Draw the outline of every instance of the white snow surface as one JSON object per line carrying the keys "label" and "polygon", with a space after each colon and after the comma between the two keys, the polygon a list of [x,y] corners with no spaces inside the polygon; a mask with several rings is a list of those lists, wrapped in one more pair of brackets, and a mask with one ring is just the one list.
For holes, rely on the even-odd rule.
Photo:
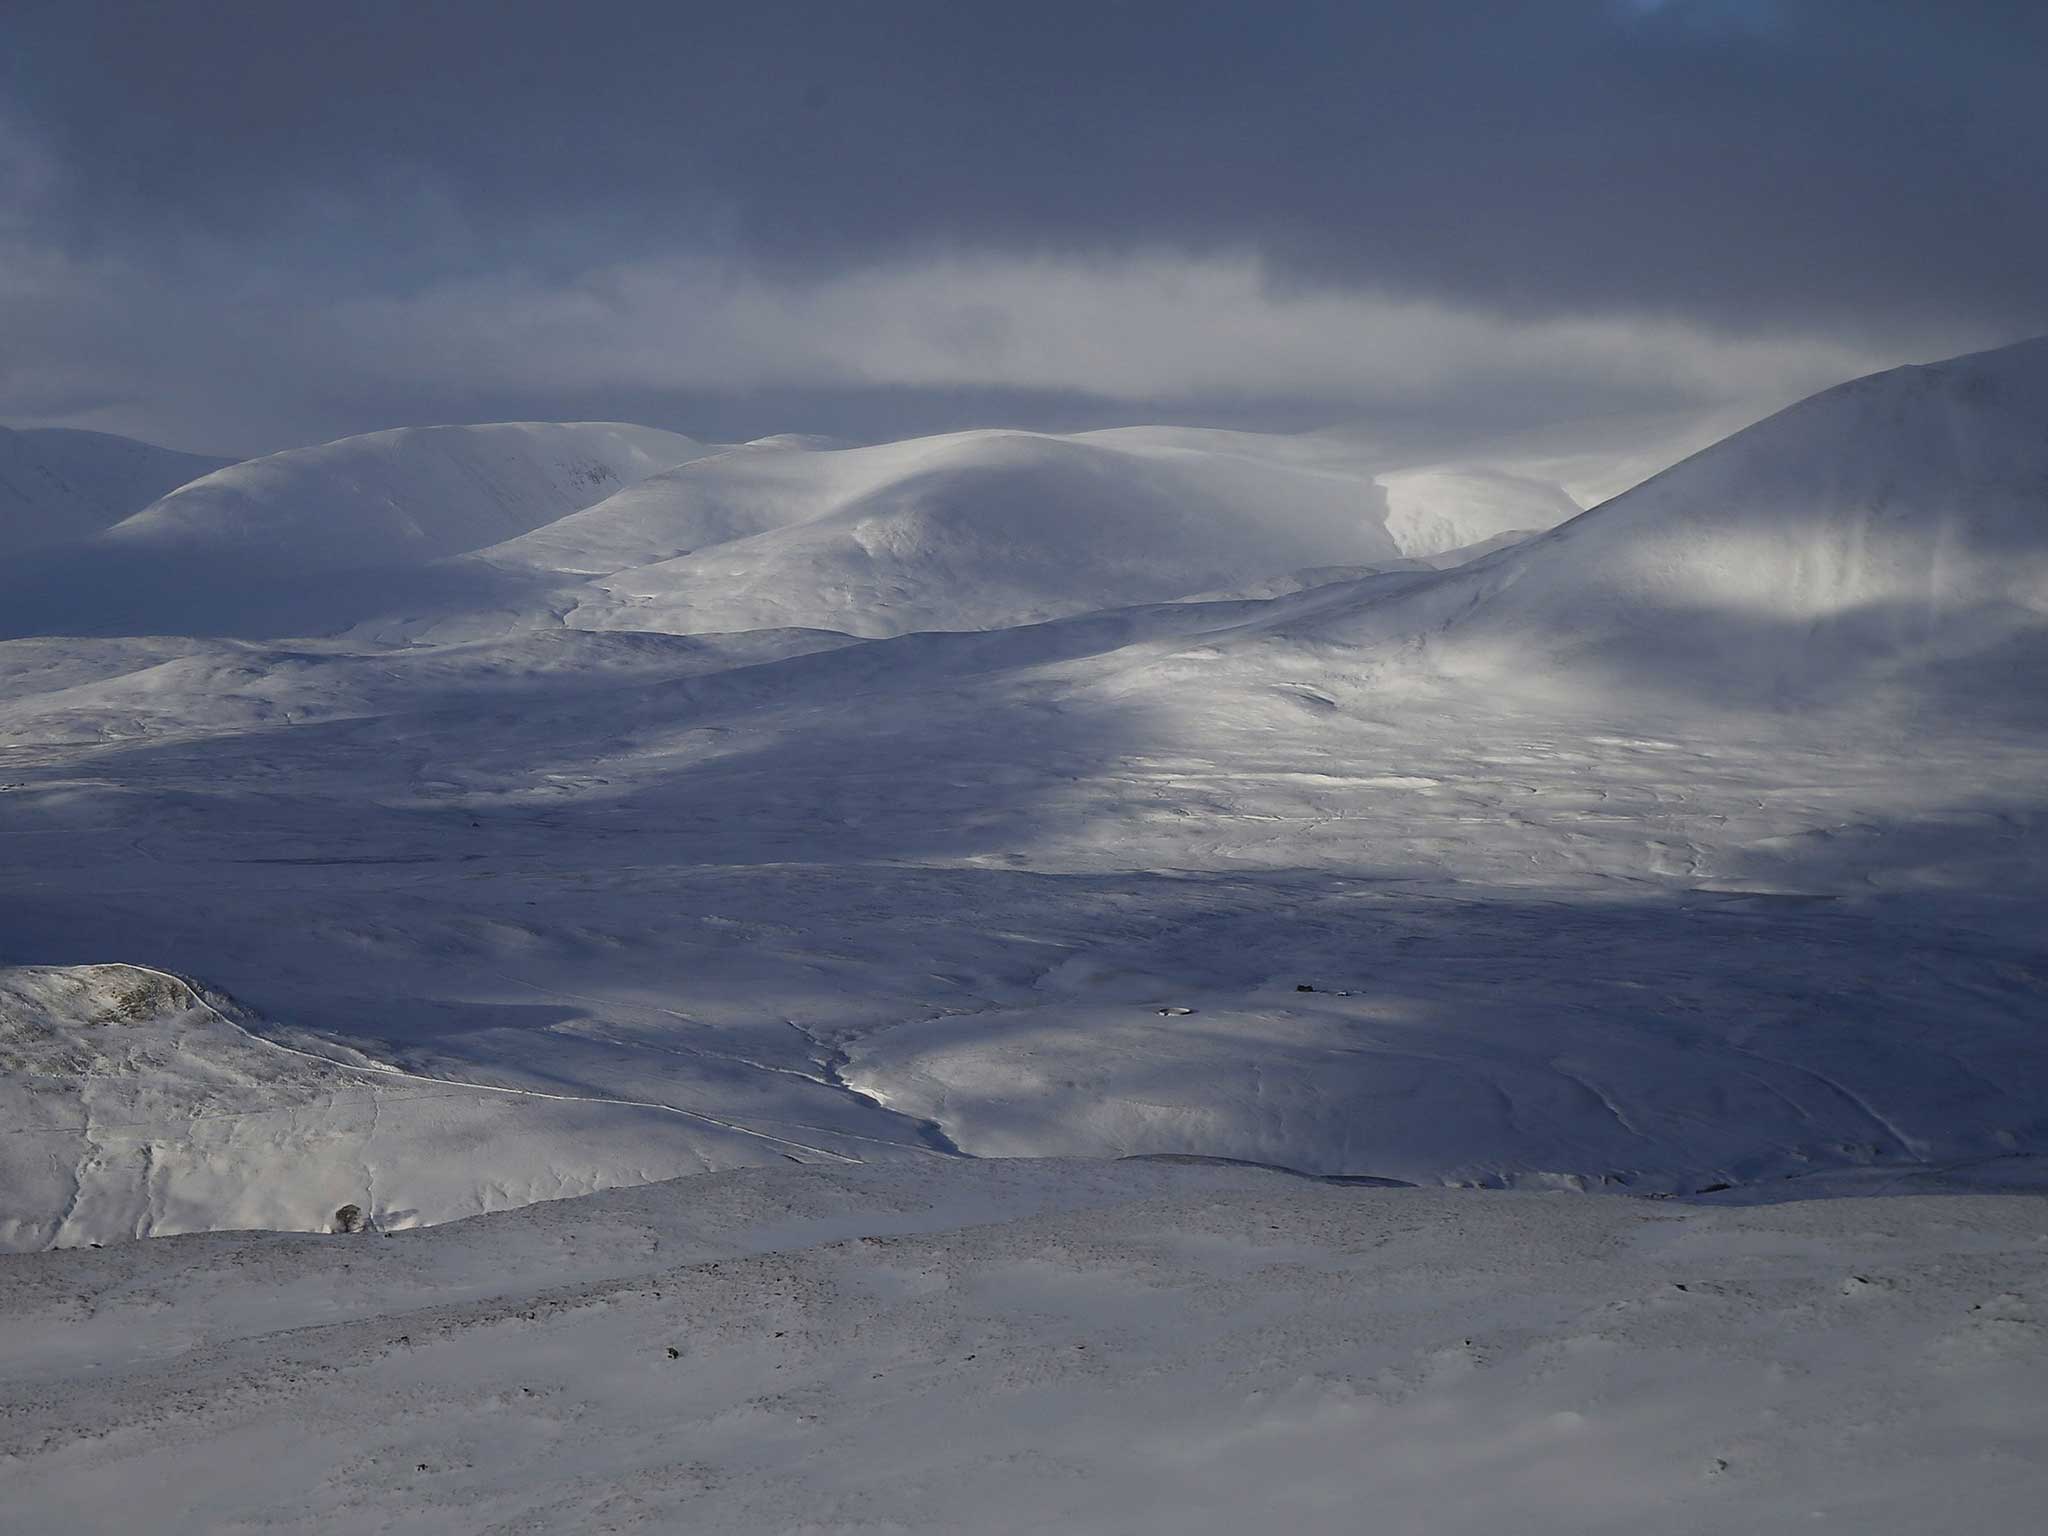
{"label": "white snow surface", "polygon": [[[0,641],[0,1246],[0,1295],[0,1444],[11,1530],[215,1529],[1233,1530],[1283,1517],[1292,1528],[1494,1532],[2023,1529],[2040,1505],[2043,1209],[2037,1190],[2048,1140],[2048,859],[2048,343],[1863,379],[1766,420],[1551,532],[1521,538],[1521,484],[1452,464],[1391,466],[1354,444],[1151,428],[1059,438],[989,432],[862,449],[783,439],[707,454],[576,511],[548,456],[519,537],[437,559],[378,513],[376,578],[341,582],[330,530],[308,534],[307,582],[216,580],[204,603],[269,604],[262,629],[149,632],[89,581],[56,593],[81,630]],[[483,497],[419,537],[474,549]],[[300,513],[277,502],[273,562],[295,562]],[[366,1235],[226,1235],[252,1225],[323,1234],[358,1205]],[[1402,521],[1401,473],[1445,515]],[[308,508],[362,505],[308,470]]]}
{"label": "white snow surface", "polygon": [[[461,641],[29,638],[0,646],[0,962],[42,967],[131,961],[208,988],[256,1036],[442,1081],[629,1103],[571,1108],[619,1133],[462,1141],[393,1107],[341,1183],[302,1174],[338,1121],[301,1109],[290,1145],[227,1137],[189,1193],[176,1187],[185,1088],[118,1111],[156,1182],[102,1174],[90,1127],[117,1118],[109,1082],[50,1098],[67,1130],[6,1214],[17,1246],[257,1221],[317,1229],[346,1193],[382,1219],[431,1221],[678,1171],[795,1158],[1192,1153],[1427,1183],[1686,1191],[1874,1169],[1974,1165],[2042,1150],[2048,1059],[2036,1022],[2043,896],[2038,465],[2043,348],[1880,376],[1805,403],[1558,530],[1440,572],[1415,559],[1351,580],[1273,582],[1274,597],[1147,604],[992,630],[869,638],[802,626],[683,636],[525,619]],[[768,444],[700,459],[723,516],[766,516],[820,464],[900,490],[924,466],[1084,465],[1088,485],[1118,456],[1252,455],[1240,435],[1153,430],[1063,440],[986,434],[867,450]],[[238,1114],[260,1106],[249,1042],[179,1021],[194,1059],[236,1079],[189,1089]],[[548,525],[555,552],[672,525],[596,516],[610,503]],[[1027,550],[1013,594],[1055,572]]]}
{"label": "white snow surface", "polygon": [[1605,686],[1637,678],[1652,689],[1701,688],[1783,701],[1876,686],[1897,672],[1973,657],[1996,672],[1977,691],[2035,692],[2048,604],[2048,430],[2048,339],[1928,367],[1905,368],[1839,386],[1740,432],[1562,527],[1393,604],[1367,596],[1312,619],[1299,631],[1353,645],[1412,651],[1419,642],[1447,672],[1485,672],[1520,686],[1582,686],[1592,671]]}
{"label": "white snow surface", "polygon": [[18,1257],[0,1271],[0,1437],[10,1532],[153,1531],[1219,1532],[1256,1529],[1456,1536],[1842,1529],[1882,1536],[2030,1529],[2045,1489],[2039,1430],[2048,1203],[2038,1197],[1836,1200],[1717,1211],[1597,1197],[1340,1188],[1258,1170],[1137,1164],[929,1163],[878,1168],[759,1170],[650,1186],[389,1237],[210,1236]]}
{"label": "white snow surface", "polygon": [[1365,566],[1439,554],[1513,530],[1546,529],[1579,509],[1556,485],[1484,468],[1387,469],[1370,454],[1309,439],[1157,427],[1059,436],[985,430],[842,451],[768,440],[684,465],[480,555],[490,566],[585,581],[548,592],[545,605],[572,627],[696,633],[779,627],[825,628],[870,638],[930,629],[990,629],[1227,588],[1249,577],[1306,567]]}
{"label": "white snow surface", "polygon": [[1466,434],[1445,445],[1444,456],[1555,484],[1582,506],[1594,506],[1618,496],[1674,464],[1759,421],[1790,401],[1740,400],[1710,408],[1671,412],[1625,413],[1525,428],[1504,434]]}
{"label": "white snow surface", "polygon": [[705,445],[674,433],[615,423],[503,423],[399,429],[358,436],[233,464],[182,487],[110,528],[103,540],[118,548],[187,556],[208,551],[240,561],[266,557],[289,569],[351,568],[421,561],[472,550],[530,530],[657,472],[708,451]]}
{"label": "white snow surface", "polygon": [[479,602],[475,575],[453,558],[560,518],[662,469],[712,451],[692,438],[644,427],[601,423],[503,423],[391,430],[246,461],[203,475],[88,538],[29,551],[26,558],[0,564],[0,638],[52,635],[290,636],[332,633],[366,617],[422,605],[437,614]]}
{"label": "white snow surface", "polygon": [[0,429],[0,561],[14,558],[28,551],[87,540],[183,484],[219,469],[228,461],[174,450],[110,434],[70,429]]}
{"label": "white snow surface", "polygon": [[0,1182],[9,1192],[0,1220],[0,1251],[93,1245],[131,1238],[230,1228],[326,1231],[341,1208],[357,1203],[383,1231],[571,1196],[627,1182],[697,1173],[746,1156],[746,1141],[832,1160],[826,1150],[667,1106],[527,1090],[493,1089],[403,1072],[334,1043],[308,1052],[250,1033],[227,998],[209,998],[171,974],[126,965],[0,969]]}
{"label": "white snow surface", "polygon": [[1506,471],[1429,467],[1388,473],[1378,478],[1387,501],[1386,528],[1404,555],[1414,557],[1438,556],[1513,535],[1540,532],[1575,517],[1581,509],[1559,486]]}

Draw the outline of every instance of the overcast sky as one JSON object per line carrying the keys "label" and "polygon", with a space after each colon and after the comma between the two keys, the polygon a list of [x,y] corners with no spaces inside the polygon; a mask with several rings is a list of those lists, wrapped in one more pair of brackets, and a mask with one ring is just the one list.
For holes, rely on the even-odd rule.
{"label": "overcast sky", "polygon": [[532,418],[630,418],[713,437],[808,429],[872,437],[977,424],[1075,426],[1162,419],[1302,427],[1340,421],[1494,424],[1795,395],[1860,371],[2048,332],[2048,5],[2036,0],[1350,0],[1346,3],[625,3],[0,0],[0,423],[93,426],[238,455],[407,422]]}

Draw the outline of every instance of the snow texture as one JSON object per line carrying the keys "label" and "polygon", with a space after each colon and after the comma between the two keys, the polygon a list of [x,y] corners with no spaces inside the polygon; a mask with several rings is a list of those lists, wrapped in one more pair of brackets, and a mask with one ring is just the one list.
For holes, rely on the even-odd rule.
{"label": "snow texture", "polygon": [[[44,1171],[6,1213],[16,1243],[262,1222],[315,1229],[346,1194],[381,1222],[439,1219],[705,1167],[958,1149],[976,1155],[1174,1153],[1414,1181],[1684,1191],[1856,1170],[1984,1163],[2039,1152],[2048,1074],[2036,1021],[2041,817],[2042,347],[1902,371],[1826,393],[1551,532],[1440,572],[1400,555],[1368,575],[1271,583],[1282,595],[1127,607],[974,633],[860,640],[837,629],[675,635],[500,613],[489,636],[391,644],[371,636],[261,641],[22,639],[0,649],[5,959],[25,966],[130,961],[193,979],[257,1036],[357,1062],[498,1089],[630,1102],[545,1109],[483,1097],[430,1123],[354,1083],[301,1081],[213,1020],[164,1027],[199,1076],[123,1108],[109,1082],[43,1099]],[[761,444],[696,460],[509,545],[674,562],[660,542],[798,505],[789,527],[856,527],[789,488],[821,483],[923,526],[967,527],[960,477],[1148,484],[1154,456],[1242,461],[1260,486],[1300,441],[1247,446],[1244,434],[1097,433],[1084,443],[996,433],[862,450]],[[278,1071],[293,1132],[262,1145],[223,1132],[197,1185],[153,1196],[83,1128],[123,1116],[153,1179],[177,1185],[181,1115],[263,1107],[247,1079]],[[538,1128],[515,1154],[472,1122],[617,1122],[616,1136]],[[1055,578],[1048,535],[996,602]],[[302,1172],[345,1140],[349,1185]],[[27,1030],[84,1016],[15,1004]],[[102,1013],[116,972],[76,979]],[[687,502],[672,487],[699,479],[719,495]]]}
{"label": "snow texture", "polygon": [[482,553],[492,566],[589,580],[545,599],[572,627],[694,633],[785,627],[823,628],[874,638],[917,630],[987,629],[1190,595],[1297,568],[1377,565],[1438,554],[1512,531],[1546,529],[1579,510],[1557,486],[1493,470],[1418,469],[1380,473],[1370,458],[1304,440],[1237,433],[1129,429],[1070,437],[981,431],[845,451],[758,443],[656,476],[582,512]]}
{"label": "snow texture", "polygon": [[2045,1490],[2038,1433],[2048,1048],[2043,1036],[2048,615],[2048,342],[1845,384],[1732,436],[1580,516],[1541,456],[1393,464],[1357,440],[1142,428],[1064,438],[988,432],[860,448],[794,437],[717,450],[639,428],[521,426],[378,435],[222,472],[21,577],[0,663],[0,1232],[0,1279],[9,1514],[27,1529],[118,1529],[146,1491],[164,1529],[1238,1529],[1279,1516],[1306,1530],[1747,1531],[1815,1520],[1875,1531],[2023,1529]]}
{"label": "snow texture", "polygon": [[60,544],[0,568],[0,635],[91,634],[283,635],[324,632],[366,611],[381,611],[424,588],[449,601],[447,586],[430,576],[436,561],[509,538],[588,505],[641,478],[709,451],[691,438],[643,427],[598,423],[511,423],[398,429],[270,455],[205,473],[81,540]]}
{"label": "snow texture", "polygon": [[2027,1530],[2040,1506],[2039,1380],[2048,1363],[2041,1282],[2048,1206],[2036,1198],[1847,1199],[1720,1211],[1589,1197],[1347,1189],[1257,1170],[1136,1164],[930,1163],[885,1168],[764,1170],[663,1184],[389,1237],[218,1236],[15,1258],[0,1273],[0,1437],[11,1531],[152,1531],[1248,1531],[1459,1533],[1749,1532],[1786,1526],[1896,1533]]}
{"label": "snow texture", "polygon": [[109,529],[106,542],[178,553],[208,549],[225,552],[272,551],[296,568],[357,566],[430,559],[474,549],[527,531],[610,494],[613,490],[705,451],[703,445],[671,433],[614,424],[514,424],[398,429],[285,452],[227,467],[181,488]]}

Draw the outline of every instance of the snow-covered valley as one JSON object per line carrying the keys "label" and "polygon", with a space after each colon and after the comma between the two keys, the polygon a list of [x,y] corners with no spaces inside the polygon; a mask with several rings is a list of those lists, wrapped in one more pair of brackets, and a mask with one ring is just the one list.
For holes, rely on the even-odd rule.
{"label": "snow-covered valley", "polygon": [[[962,1528],[950,1485],[972,1459],[1013,1529],[1242,1529],[1262,1487],[1287,1485],[1304,1529],[1352,1529],[1362,1499],[1394,1530],[1757,1529],[1788,1485],[1827,1518],[1939,1529],[1912,1454],[1982,1454],[1958,1529],[1996,1529],[2040,1489],[2039,1458],[2005,1434],[2037,1392],[2043,1206],[1955,1192],[2038,1187],[2047,1134],[2048,342],[1846,384],[1721,442],[1589,512],[1528,462],[1401,463],[1340,440],[1150,428],[1087,434],[971,433],[863,448],[781,439],[723,448],[643,428],[507,426],[365,437],[221,470],[7,578],[23,602],[0,649],[0,1245],[70,1250],[0,1264],[9,1472],[39,1515],[104,1527],[146,1481],[181,1470],[180,1530],[264,1521],[317,1528]],[[305,1436],[337,1448],[318,1491],[225,1475],[228,1462],[302,1466]],[[1909,1410],[1887,1394],[1883,1353],[1906,1350],[1933,1385]],[[117,573],[201,570],[214,576],[141,604]],[[327,1234],[353,1205],[366,1235],[122,1240],[258,1228]],[[1653,1389],[1673,1372],[1701,1374],[1689,1417]],[[923,1452],[878,1473],[881,1422]],[[544,1502],[507,1464],[559,1464]],[[1231,1158],[1262,1170],[1102,1160]],[[176,1405],[242,1383],[189,1422]]]}

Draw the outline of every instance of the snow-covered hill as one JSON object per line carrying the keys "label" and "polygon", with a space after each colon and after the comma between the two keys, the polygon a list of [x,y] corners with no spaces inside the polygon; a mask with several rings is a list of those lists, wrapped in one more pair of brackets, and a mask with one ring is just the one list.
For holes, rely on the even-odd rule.
{"label": "snow-covered hill", "polygon": [[1407,466],[1357,444],[1236,432],[1141,427],[1063,437],[991,430],[857,448],[792,433],[718,451],[674,434],[603,424],[508,424],[382,432],[234,465],[181,487],[91,541],[0,576],[0,622],[12,633],[308,635],[362,625],[363,635],[412,641],[480,638],[555,626],[694,634],[802,626],[871,637],[932,629],[985,629],[1220,590],[1258,591],[1292,572],[1440,560],[1458,548],[1551,526],[1577,508],[1554,484],[1477,465]]}
{"label": "snow-covered hill", "polygon": [[1627,685],[1750,699],[1804,699],[1978,656],[1981,675],[1944,671],[1943,684],[2017,704],[2038,687],[2048,642],[2048,339],[1924,367],[1903,368],[1831,389],[1741,432],[1563,527],[1389,604],[1368,593],[1298,627],[1296,634],[1412,654],[1418,645],[1432,666],[1518,688]]}
{"label": "snow-covered hill", "polygon": [[693,439],[649,428],[607,423],[508,423],[390,430],[280,453],[227,467],[183,487],[109,529],[103,541],[112,547],[186,556],[209,552],[237,561],[265,559],[296,572],[418,563],[500,542],[602,499],[621,487],[709,451]]}
{"label": "snow-covered hill", "polygon": [[1722,1211],[1615,1199],[1338,1188],[1247,1168],[930,1161],[886,1168],[761,1170],[609,1193],[392,1237],[215,1236],[8,1259],[0,1268],[0,1434],[10,1531],[130,1532],[140,1508],[164,1531],[959,1531],[1396,1532],[1454,1536],[1844,1529],[1885,1536],[2026,1530],[2040,1510],[2044,1202],[2026,1197],[1825,1201]]}
{"label": "snow-covered hill", "polygon": [[0,635],[72,634],[289,636],[328,633],[364,617],[421,602],[438,609],[471,601],[473,583],[443,570],[443,558],[503,540],[588,505],[648,475],[709,451],[692,439],[643,427],[597,423],[511,423],[393,430],[271,455],[203,475],[83,542],[64,545],[0,568]]}
{"label": "snow-covered hill", "polygon": [[1221,589],[1298,568],[1373,564],[1434,555],[1515,529],[1547,528],[1578,509],[1555,485],[1483,470],[1385,471],[1357,453],[1342,454],[1309,440],[1187,429],[1131,429],[1067,438],[983,431],[844,451],[762,444],[686,465],[483,554],[495,568],[595,578],[546,600],[574,626],[688,633],[799,625],[875,637],[924,629],[983,629]]}
{"label": "snow-covered hill", "polygon": [[[477,556],[416,566],[468,589],[413,588],[392,628],[308,641],[25,638],[0,650],[0,961],[34,966],[133,958],[234,994],[264,1038],[458,1083],[642,1103],[684,1121],[700,1167],[833,1155],[1198,1153],[1420,1182],[1624,1188],[1653,1194],[1999,1159],[2042,1150],[2048,1066],[2036,1024],[2042,902],[2039,667],[2029,671],[2040,349],[2022,349],[1831,391],[1555,531],[1439,571],[1386,534],[1379,470],[1312,443],[1150,429],[1066,439],[985,433],[863,450],[768,442],[705,457]],[[603,606],[611,561],[638,579],[702,538],[723,584],[680,574],[653,618]],[[1123,606],[1020,626],[1003,615],[1177,585],[1229,556],[1232,598]],[[450,1153],[439,1207],[380,1162],[372,1216],[477,1205],[479,1152]],[[632,1139],[543,1162],[595,1187],[671,1166]],[[1354,573],[1284,559],[1328,533],[1393,548]],[[60,1231],[74,1156],[12,1214],[28,1232]],[[857,610],[847,562],[863,528],[892,583]],[[722,623],[806,616],[832,626],[668,635],[716,613]],[[254,1219],[240,1191],[183,1218],[191,1226]],[[1791,667],[1843,682],[1779,707]],[[1213,535],[1167,580],[1196,509]],[[1912,689],[1864,687],[1878,649]],[[882,634],[942,620],[990,630]],[[1258,499],[1293,511],[1269,534]]]}
{"label": "snow-covered hill", "polygon": [[222,468],[228,461],[167,449],[111,434],[63,429],[11,430],[0,426],[0,560],[15,558],[27,551],[89,539],[185,483]]}
{"label": "snow-covered hill", "polygon": [[1764,418],[1793,401],[1749,399],[1709,408],[1673,412],[1621,413],[1496,433],[1454,434],[1437,455],[1458,462],[1487,464],[1502,471],[1558,485],[1581,506],[1594,506],[1618,496],[1686,458]]}
{"label": "snow-covered hill", "polygon": [[1490,469],[1426,467],[1387,473],[1378,478],[1387,503],[1385,526],[1404,555],[1416,558],[1434,557],[1489,544],[1504,537],[1542,532],[1578,515],[1581,507],[1557,485],[1522,475]]}
{"label": "snow-covered hill", "polygon": [[891,461],[886,477],[848,476],[854,454],[806,454],[801,461],[828,473],[809,517],[605,578],[569,619],[574,624],[687,632],[801,625],[872,636],[921,629],[982,629],[1179,596],[1267,562],[1282,568],[1398,555],[1360,481],[1198,456],[1136,455],[1049,437],[981,433],[855,453]]}
{"label": "snow-covered hill", "polygon": [[748,1141],[829,1161],[852,1158],[811,1140],[768,1137],[687,1108],[525,1089],[491,1089],[404,1072],[327,1040],[310,1050],[267,1040],[228,998],[205,995],[175,976],[144,967],[101,965],[0,970],[0,1252],[79,1246],[185,1232],[239,1228],[334,1231],[337,1213],[353,1205],[369,1227],[392,1230],[754,1160]]}

